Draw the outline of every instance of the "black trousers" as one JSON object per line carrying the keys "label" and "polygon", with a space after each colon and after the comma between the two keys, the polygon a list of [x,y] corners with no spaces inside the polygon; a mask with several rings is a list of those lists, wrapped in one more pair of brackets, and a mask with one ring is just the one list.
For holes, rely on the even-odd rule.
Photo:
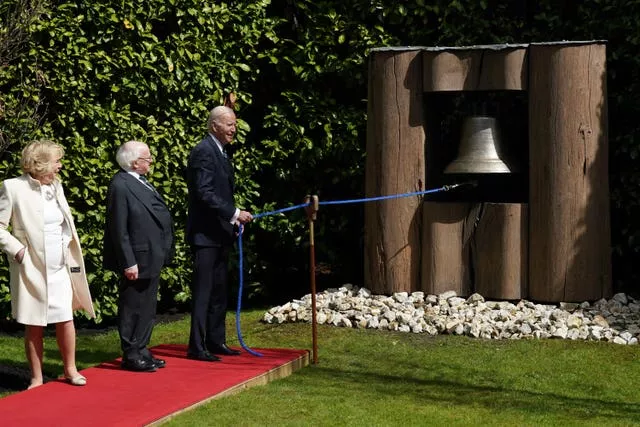
{"label": "black trousers", "polygon": [[144,358],[150,358],[151,354],[147,347],[149,343],[155,322],[159,276],[148,279],[141,279],[130,281],[123,277],[120,283],[119,316],[118,327],[123,355],[123,360],[134,360]]}
{"label": "black trousers", "polygon": [[194,259],[194,277],[191,285],[192,301],[191,322],[188,352],[194,354],[201,354],[212,346],[224,344],[226,340],[225,321],[227,307],[228,279],[228,263],[230,247],[193,247]]}

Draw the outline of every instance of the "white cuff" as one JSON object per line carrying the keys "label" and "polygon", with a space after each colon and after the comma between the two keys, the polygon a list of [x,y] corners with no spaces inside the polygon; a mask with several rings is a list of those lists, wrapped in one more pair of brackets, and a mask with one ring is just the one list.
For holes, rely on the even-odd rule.
{"label": "white cuff", "polygon": [[235,212],[230,221],[231,224],[235,224],[236,223],[240,213],[240,211],[237,207],[235,210]]}

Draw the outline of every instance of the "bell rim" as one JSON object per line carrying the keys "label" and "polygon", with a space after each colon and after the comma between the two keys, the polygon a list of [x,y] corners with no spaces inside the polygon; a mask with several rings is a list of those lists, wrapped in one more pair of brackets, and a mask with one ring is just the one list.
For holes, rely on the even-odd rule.
{"label": "bell rim", "polygon": [[492,160],[485,160],[481,162],[475,161],[454,160],[445,168],[444,172],[445,174],[464,173],[510,173],[514,172],[506,163],[497,159]]}

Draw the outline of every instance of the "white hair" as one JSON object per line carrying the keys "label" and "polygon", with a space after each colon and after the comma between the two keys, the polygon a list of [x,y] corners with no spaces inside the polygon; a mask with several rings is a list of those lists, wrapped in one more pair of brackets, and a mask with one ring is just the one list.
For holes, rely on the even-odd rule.
{"label": "white hair", "polygon": [[208,131],[212,131],[213,124],[218,122],[221,117],[228,114],[232,114],[235,116],[234,110],[226,106],[215,106],[210,112],[208,120]]}
{"label": "white hair", "polygon": [[120,167],[126,171],[131,171],[133,162],[141,156],[142,152],[146,146],[146,144],[139,141],[131,140],[121,145],[118,150],[116,154],[116,160]]}

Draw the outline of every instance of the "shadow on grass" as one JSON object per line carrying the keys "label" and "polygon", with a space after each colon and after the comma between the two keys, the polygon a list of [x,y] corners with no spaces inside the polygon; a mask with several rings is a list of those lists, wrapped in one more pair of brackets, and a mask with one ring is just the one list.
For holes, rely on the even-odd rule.
{"label": "shadow on grass", "polygon": [[[494,410],[523,412],[539,416],[558,414],[568,417],[587,420],[596,416],[622,422],[640,422],[640,404],[608,400],[595,397],[591,398],[571,396],[555,393],[504,387],[475,385],[457,381],[432,378],[421,378],[402,375],[382,374],[369,371],[361,372],[317,366],[309,378],[316,383],[320,381],[326,382],[328,388],[336,387],[342,390],[347,389],[355,393],[360,389],[363,395],[395,396],[400,394],[406,398],[412,398],[420,401],[463,406],[481,406]],[[419,367],[420,372],[425,372],[426,367]],[[437,371],[426,375],[438,375]]]}

